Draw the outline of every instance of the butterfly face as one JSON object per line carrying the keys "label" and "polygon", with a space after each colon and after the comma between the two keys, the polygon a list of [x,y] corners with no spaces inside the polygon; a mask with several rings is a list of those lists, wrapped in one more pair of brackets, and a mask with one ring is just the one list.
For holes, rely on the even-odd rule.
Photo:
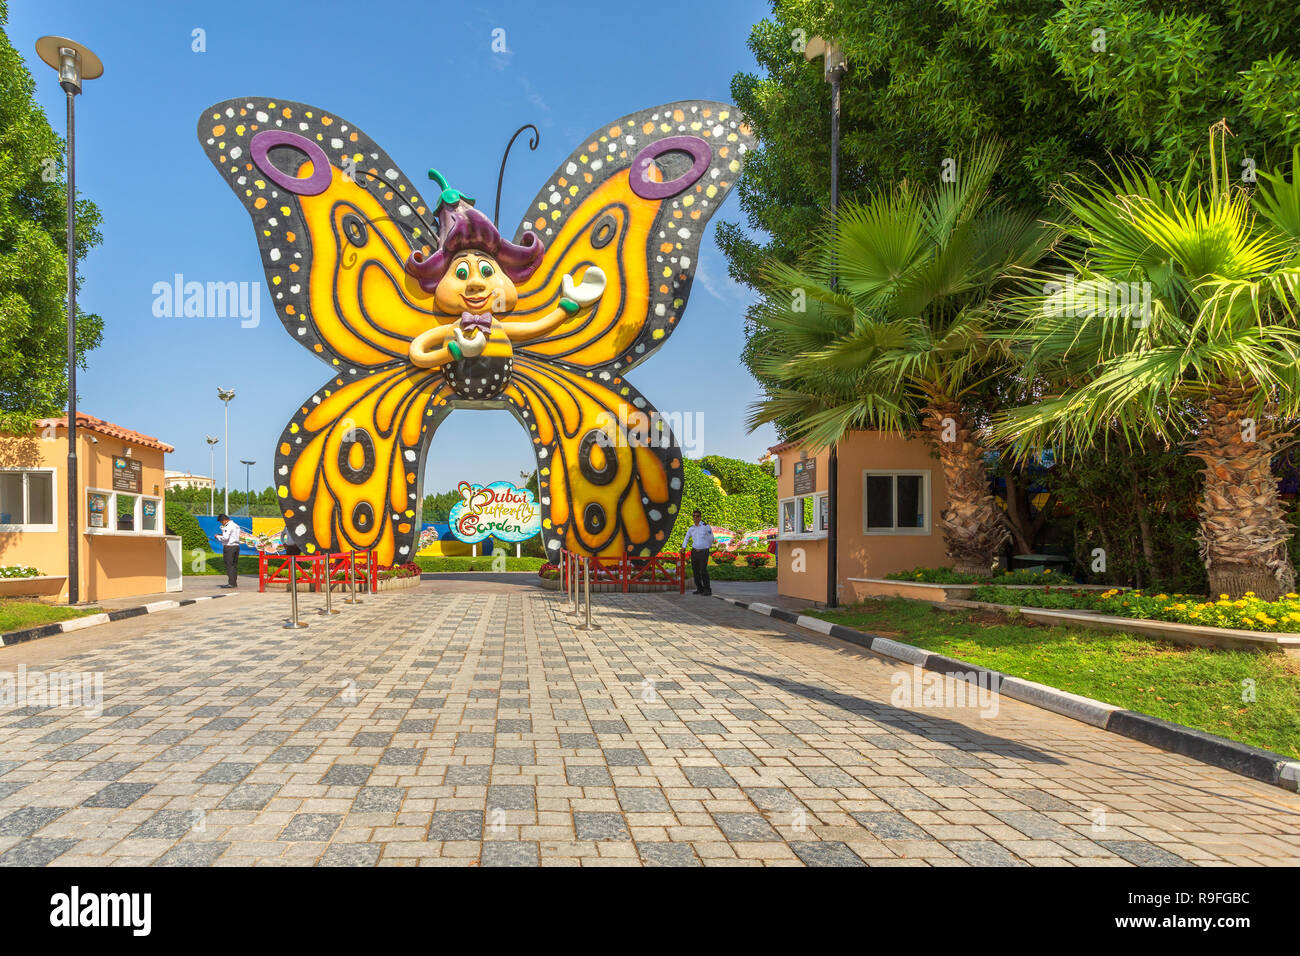
{"label": "butterfly face", "polygon": [[491,256],[476,252],[467,252],[457,257],[439,282],[434,297],[436,307],[445,314],[458,315],[467,312],[475,314],[492,313],[498,314],[513,311],[518,301],[518,293],[514,283]]}

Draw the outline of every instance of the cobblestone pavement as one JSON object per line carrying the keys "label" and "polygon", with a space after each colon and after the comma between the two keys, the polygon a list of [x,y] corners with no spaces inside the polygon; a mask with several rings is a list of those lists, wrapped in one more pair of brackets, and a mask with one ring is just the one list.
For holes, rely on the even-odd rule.
{"label": "cobblestone pavement", "polygon": [[103,715],[69,707],[9,709],[0,714],[0,865],[967,865],[1300,864],[1300,797],[1007,699],[988,718],[972,707],[900,709],[889,704],[897,665],[716,601],[689,595],[597,594],[597,631],[571,627],[559,595],[528,584],[440,581],[377,596],[299,631],[281,630],[286,596],[254,593],[0,650],[0,671],[102,671]]}

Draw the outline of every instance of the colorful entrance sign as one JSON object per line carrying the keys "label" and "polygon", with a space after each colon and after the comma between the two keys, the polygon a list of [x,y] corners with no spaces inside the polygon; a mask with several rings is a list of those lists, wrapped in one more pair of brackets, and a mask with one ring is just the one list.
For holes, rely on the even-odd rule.
{"label": "colorful entrance sign", "polygon": [[452,535],[465,543],[476,543],[491,537],[508,542],[521,542],[539,533],[542,529],[541,513],[530,489],[517,487],[508,482],[498,481],[484,486],[462,481],[457,488],[463,498],[452,506],[449,513],[449,522]]}
{"label": "colorful entrance sign", "polygon": [[542,539],[553,562],[563,548],[594,556],[653,556],[668,544],[682,495],[683,473],[679,444],[667,428],[651,433],[640,423],[664,419],[625,376],[661,346],[681,321],[706,225],[735,184],[755,137],[734,106],[710,101],[678,101],[629,114],[594,131],[546,178],[510,241],[435,169],[427,196],[368,135],[332,111],[280,99],[238,98],[214,104],[199,117],[198,135],[205,152],[252,218],[272,301],[290,336],[327,364],[331,377],[297,406],[277,445],[275,463],[281,512],[293,540],[305,551],[373,549],[382,564],[409,561],[417,549],[425,457],[437,426],[455,409],[510,409],[532,440],[539,475]]}

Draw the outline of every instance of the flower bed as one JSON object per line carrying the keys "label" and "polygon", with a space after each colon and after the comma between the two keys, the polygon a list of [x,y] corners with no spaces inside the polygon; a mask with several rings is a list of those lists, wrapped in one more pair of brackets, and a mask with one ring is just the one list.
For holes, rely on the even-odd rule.
{"label": "flower bed", "polygon": [[1233,601],[1223,594],[1215,601],[1200,597],[1177,594],[1148,595],[1138,591],[1122,591],[1114,588],[1100,592],[1088,592],[1069,589],[1013,590],[996,586],[977,587],[971,594],[971,600],[991,603],[1033,607],[1081,610],[1120,617],[1211,627],[1279,633],[1294,633],[1300,631],[1300,595],[1291,592],[1277,601],[1267,602],[1249,592],[1241,599]]}

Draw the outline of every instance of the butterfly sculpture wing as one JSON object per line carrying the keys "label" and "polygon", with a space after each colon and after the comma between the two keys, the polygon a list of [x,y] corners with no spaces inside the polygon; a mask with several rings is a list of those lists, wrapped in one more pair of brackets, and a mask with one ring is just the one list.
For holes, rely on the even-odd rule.
{"label": "butterfly sculpture wing", "polygon": [[434,424],[430,400],[446,390],[438,370],[416,368],[407,361],[408,342],[418,333],[450,318],[435,313],[432,300],[403,269],[412,249],[427,253],[436,239],[435,217],[414,187],[378,145],[347,120],[310,105],[266,98],[240,98],[213,105],[200,116],[198,134],[206,153],[251,216],[271,297],[288,333],[332,368],[333,377],[302,404],[277,443],[275,476],[283,517],[294,541],[307,551],[375,548],[384,563],[409,559],[418,513],[422,466]]}
{"label": "butterfly sculpture wing", "polygon": [[752,132],[732,106],[705,100],[665,104],[624,117],[595,131],[561,164],[534,198],[517,232],[517,242],[531,229],[548,246],[539,269],[520,287],[520,302],[508,319],[524,319],[553,309],[563,294],[563,276],[581,277],[594,265],[607,277],[603,296],[545,337],[519,346],[512,385],[504,394],[531,433],[542,481],[543,534],[549,553],[563,547],[594,554],[648,556],[661,550],[676,519],[683,478],[680,450],[668,421],[627,381],[625,373],[660,347],[675,328],[688,299],[704,227],[737,180],[745,155],[755,145]]}

